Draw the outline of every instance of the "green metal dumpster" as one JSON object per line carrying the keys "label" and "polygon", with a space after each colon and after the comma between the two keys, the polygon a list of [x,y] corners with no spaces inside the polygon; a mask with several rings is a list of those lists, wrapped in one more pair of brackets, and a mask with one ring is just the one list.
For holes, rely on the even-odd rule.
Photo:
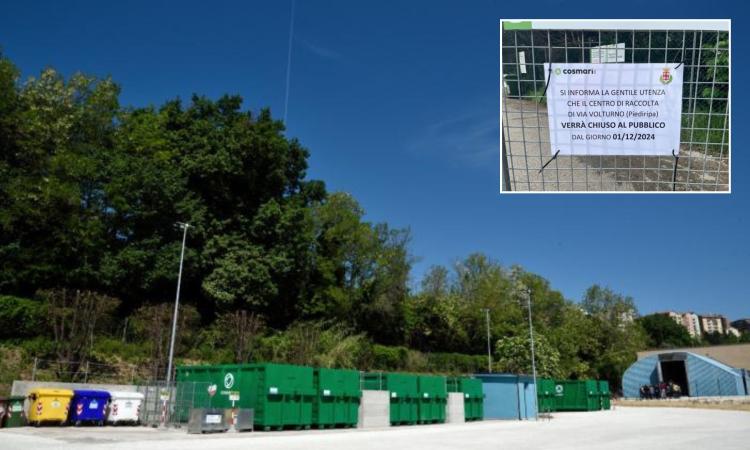
{"label": "green metal dumpster", "polygon": [[470,421],[483,420],[484,416],[484,397],[483,386],[481,380],[474,378],[464,378],[461,382],[464,395],[465,413],[465,420]]}
{"label": "green metal dumpster", "polygon": [[465,421],[483,420],[484,416],[484,394],[481,380],[475,378],[465,377],[449,377],[447,381],[448,392],[458,392],[463,393],[464,399],[464,403]]}
{"label": "green metal dumpster", "polygon": [[314,368],[315,400],[313,406],[313,424],[320,428],[340,426],[347,427],[355,427],[358,422],[358,414],[361,395],[360,384],[360,373],[353,370],[346,370],[322,368]]}
{"label": "green metal dumpster", "polygon": [[445,420],[445,412],[447,400],[447,387],[446,378],[442,376],[419,375],[418,380],[418,394],[419,398],[418,407],[418,413],[419,423],[443,423]]}
{"label": "green metal dumpster", "polygon": [[196,392],[193,382],[208,385],[206,397],[202,395],[195,397],[205,404],[198,402],[192,407],[237,408],[254,408],[254,426],[263,430],[291,428],[309,428],[312,424],[312,414],[315,392],[313,367],[268,363],[256,364],[202,366],[186,366],[177,368],[178,399],[186,397],[189,391]]}
{"label": "green metal dumpster", "polygon": [[412,425],[417,423],[418,419],[418,377],[414,375],[399,373],[369,373],[364,375],[364,389],[371,390],[385,390],[389,391],[390,403],[390,421],[392,425]]}
{"label": "green metal dumpster", "polygon": [[555,380],[555,411],[594,411],[599,409],[600,400],[598,380]]}
{"label": "green metal dumpster", "polygon": [[5,398],[0,398],[0,428],[20,427],[26,425],[26,417],[24,409],[25,396],[12,396]]}
{"label": "green metal dumpster", "polygon": [[587,411],[596,411],[601,409],[601,401],[600,384],[598,380],[585,380],[586,391],[587,395],[587,402],[586,400]]}
{"label": "green metal dumpster", "polygon": [[611,407],[611,393],[609,389],[609,385],[608,381],[604,380],[599,380],[600,408],[600,409],[605,410],[609,410]]}
{"label": "green metal dumpster", "polygon": [[537,396],[538,394],[539,413],[547,413],[556,411],[555,392],[555,381],[551,379],[542,378],[537,380],[538,388]]}

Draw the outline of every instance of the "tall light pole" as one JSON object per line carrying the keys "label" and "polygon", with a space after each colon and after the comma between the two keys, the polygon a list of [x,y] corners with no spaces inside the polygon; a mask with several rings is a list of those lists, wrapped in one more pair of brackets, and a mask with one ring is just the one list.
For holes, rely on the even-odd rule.
{"label": "tall light pole", "polygon": [[170,343],[169,352],[167,373],[166,376],[166,388],[170,390],[170,385],[172,377],[172,368],[177,325],[181,283],[181,279],[183,267],[184,255],[186,243],[187,232],[190,225],[187,223],[178,222],[177,225],[183,229],[183,237],[178,276],[176,295],[173,317]]}
{"label": "tall light pole", "polygon": [[488,373],[492,373],[492,365],[491,348],[490,327],[490,323],[489,308],[484,308],[486,319],[487,346],[488,366]]}
{"label": "tall light pole", "polygon": [[531,303],[531,289],[527,289],[526,293],[527,295],[528,316],[530,339],[532,369],[532,371],[534,386],[535,396],[534,394],[535,408],[536,412],[534,417],[538,419],[538,405],[537,384],[537,380],[535,358],[535,350],[534,341],[532,320]]}

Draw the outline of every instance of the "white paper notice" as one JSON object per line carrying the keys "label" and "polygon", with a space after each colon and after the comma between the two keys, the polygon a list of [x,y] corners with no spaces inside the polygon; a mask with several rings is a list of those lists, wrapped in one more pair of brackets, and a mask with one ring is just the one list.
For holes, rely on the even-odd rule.
{"label": "white paper notice", "polygon": [[617,63],[625,61],[625,43],[620,43],[615,45],[607,45],[595,47],[590,50],[591,63]]}
{"label": "white paper notice", "polygon": [[547,93],[547,103],[551,149],[553,155],[559,150],[561,155],[670,155],[679,153],[682,104],[683,64],[676,68],[677,64],[615,64],[553,63],[551,76],[548,62],[545,66],[545,77],[549,78]]}

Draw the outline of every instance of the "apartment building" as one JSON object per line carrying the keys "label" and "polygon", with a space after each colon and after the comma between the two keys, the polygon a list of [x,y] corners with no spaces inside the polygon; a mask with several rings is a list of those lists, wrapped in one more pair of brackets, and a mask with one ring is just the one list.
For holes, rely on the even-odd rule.
{"label": "apartment building", "polygon": [[686,328],[691,336],[692,337],[697,338],[701,336],[702,330],[699,317],[698,315],[692,312],[682,313],[681,317],[682,323]]}
{"label": "apartment building", "polygon": [[662,314],[666,315],[672,319],[678,324],[686,328],[691,337],[697,338],[701,336],[702,329],[701,325],[700,316],[692,312],[680,313],[672,311],[668,311]]}
{"label": "apartment building", "polygon": [[724,316],[720,315],[712,314],[714,315],[703,315],[699,316],[701,329],[705,333],[715,333],[726,334],[728,331],[728,327],[727,320]]}

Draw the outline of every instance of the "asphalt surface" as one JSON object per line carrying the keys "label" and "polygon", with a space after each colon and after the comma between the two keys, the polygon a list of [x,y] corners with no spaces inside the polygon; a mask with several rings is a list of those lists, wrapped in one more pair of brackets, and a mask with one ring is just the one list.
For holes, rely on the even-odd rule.
{"label": "asphalt surface", "polygon": [[300,449],[362,450],[375,449],[508,449],[640,449],[678,450],[711,448],[732,449],[747,449],[750,441],[750,412],[693,409],[620,407],[615,410],[586,413],[556,413],[549,420],[529,421],[488,421],[463,424],[415,426],[372,430],[321,430],[233,434],[189,435],[183,430],[159,430],[141,427],[65,428],[56,427],[0,429],[0,444],[4,448],[21,449],[88,448],[110,448],[148,450],[153,449]]}

